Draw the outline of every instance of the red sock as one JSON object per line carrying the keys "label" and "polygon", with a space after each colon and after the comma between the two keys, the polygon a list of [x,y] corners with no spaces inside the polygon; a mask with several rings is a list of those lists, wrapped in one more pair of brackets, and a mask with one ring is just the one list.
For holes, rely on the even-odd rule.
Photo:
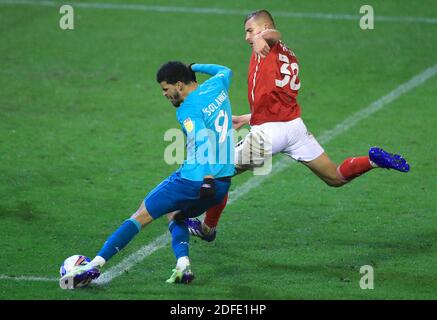
{"label": "red sock", "polygon": [[342,164],[337,167],[337,171],[342,179],[346,181],[349,181],[374,168],[370,163],[369,156],[362,156],[358,157],[349,158],[345,159]]}
{"label": "red sock", "polygon": [[226,194],[222,201],[222,202],[215,206],[208,209],[205,215],[204,223],[209,227],[214,229],[217,225],[221,215],[223,211],[226,206],[228,197],[228,194]]}

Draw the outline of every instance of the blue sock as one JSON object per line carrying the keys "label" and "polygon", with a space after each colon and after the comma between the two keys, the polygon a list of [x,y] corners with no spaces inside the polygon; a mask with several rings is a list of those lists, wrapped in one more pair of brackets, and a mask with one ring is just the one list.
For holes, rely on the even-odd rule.
{"label": "blue sock", "polygon": [[185,221],[177,222],[173,220],[169,225],[169,230],[172,236],[172,246],[176,259],[178,259],[181,257],[189,255],[189,234],[188,227]]}
{"label": "blue sock", "polygon": [[119,251],[125,247],[134,237],[141,229],[140,223],[134,219],[128,219],[112,234],[104,244],[100,251],[97,255],[103,257],[107,261]]}

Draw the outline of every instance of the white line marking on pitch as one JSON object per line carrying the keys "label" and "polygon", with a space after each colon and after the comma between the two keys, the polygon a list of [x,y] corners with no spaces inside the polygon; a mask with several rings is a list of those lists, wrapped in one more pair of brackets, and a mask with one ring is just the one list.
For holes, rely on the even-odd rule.
{"label": "white line marking on pitch", "polygon": [[0,280],[7,280],[26,281],[33,281],[52,282],[57,282],[60,280],[57,278],[42,277],[36,276],[19,276],[13,277],[15,276],[0,275]]}
{"label": "white line marking on pitch", "polygon": [[108,283],[117,277],[121,275],[127,271],[135,265],[140,262],[146,257],[150,255],[157,250],[161,248],[166,246],[170,241],[170,233],[166,231],[166,233],[158,237],[151,243],[145,246],[144,246],[134,253],[125,258],[119,263],[100,276],[94,283],[99,284],[104,284]]}
{"label": "white line marking on pitch", "polygon": [[[317,139],[322,145],[327,143],[356,125],[360,122],[406,93],[420,85],[430,78],[437,74],[437,64],[410,79],[410,80],[400,85],[389,93],[357,112],[347,118],[333,128],[322,133]],[[144,246],[124,259],[118,264],[104,272],[95,282],[97,284],[106,284],[129,270],[138,263],[157,250],[166,246],[170,241],[170,235],[168,232],[158,237],[148,245]],[[240,186],[229,194],[228,206],[235,201],[263,183],[267,179],[285,169],[291,164],[296,162],[291,161],[285,156],[274,164],[272,171],[268,176],[254,176]],[[56,279],[39,277],[25,276],[14,277],[5,275],[0,275],[0,280],[33,281],[59,281]]]}
{"label": "white line marking on pitch", "polygon": [[[165,12],[203,14],[230,15],[238,15],[245,16],[252,10],[233,9],[217,8],[212,8],[165,6],[138,4],[97,3],[73,2],[67,2],[75,8],[98,9],[127,10],[153,12]],[[278,16],[292,18],[306,18],[332,20],[354,20],[359,21],[361,15],[323,13],[271,11],[272,15],[276,17]],[[433,24],[437,24],[437,18],[401,16],[383,16],[375,15],[375,21],[400,22],[424,23]],[[63,5],[64,3],[52,1],[40,1],[18,0],[0,0],[0,4],[15,5],[24,5],[47,6],[54,7]]]}

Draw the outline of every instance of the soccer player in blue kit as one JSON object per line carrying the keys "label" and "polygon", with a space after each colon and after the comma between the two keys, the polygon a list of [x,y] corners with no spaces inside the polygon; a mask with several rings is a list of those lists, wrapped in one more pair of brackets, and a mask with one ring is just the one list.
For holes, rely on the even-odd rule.
{"label": "soccer player in blue kit", "polygon": [[[176,112],[177,118],[187,139],[187,157],[182,166],[149,193],[136,212],[119,227],[107,240],[95,258],[88,264],[76,268],[59,279],[61,289],[72,289],[82,286],[99,277],[102,266],[113,256],[128,244],[141,229],[163,215],[167,215],[169,222],[169,230],[172,236],[172,247],[177,260],[177,265],[167,283],[190,283],[194,278],[188,255],[189,235],[186,219],[200,215],[207,209],[220,203],[228,192],[231,182],[230,178],[235,172],[231,106],[228,95],[232,71],[226,67],[210,64],[194,64],[189,66],[177,61],[171,61],[161,66],[157,73],[157,81],[160,85],[164,96],[177,108]],[[205,73],[213,76],[200,85],[196,82],[195,72]]]}

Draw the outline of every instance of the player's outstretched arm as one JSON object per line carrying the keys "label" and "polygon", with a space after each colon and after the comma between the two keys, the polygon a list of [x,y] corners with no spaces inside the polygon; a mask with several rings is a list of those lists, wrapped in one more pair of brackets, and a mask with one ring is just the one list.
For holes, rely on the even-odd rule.
{"label": "player's outstretched arm", "polygon": [[269,45],[271,47],[281,40],[282,35],[281,34],[278,30],[274,29],[267,29],[260,33],[260,34],[262,37]]}
{"label": "player's outstretched arm", "polygon": [[208,74],[212,76],[222,73],[228,73],[226,74],[232,75],[232,71],[228,67],[215,64],[203,64],[195,63],[190,66],[191,68],[194,72],[198,72]]}
{"label": "player's outstretched arm", "polygon": [[191,69],[195,72],[205,73],[210,75],[213,76],[220,74],[222,74],[228,78],[232,77],[232,70],[227,67],[216,64],[207,64],[195,63],[191,65]]}
{"label": "player's outstretched arm", "polygon": [[229,88],[230,82],[232,75],[233,75],[232,70],[227,67],[215,64],[201,64],[195,63],[190,66],[191,70],[195,72],[198,72],[208,74],[212,76],[216,76],[217,75],[223,77],[224,82],[227,88]]}

